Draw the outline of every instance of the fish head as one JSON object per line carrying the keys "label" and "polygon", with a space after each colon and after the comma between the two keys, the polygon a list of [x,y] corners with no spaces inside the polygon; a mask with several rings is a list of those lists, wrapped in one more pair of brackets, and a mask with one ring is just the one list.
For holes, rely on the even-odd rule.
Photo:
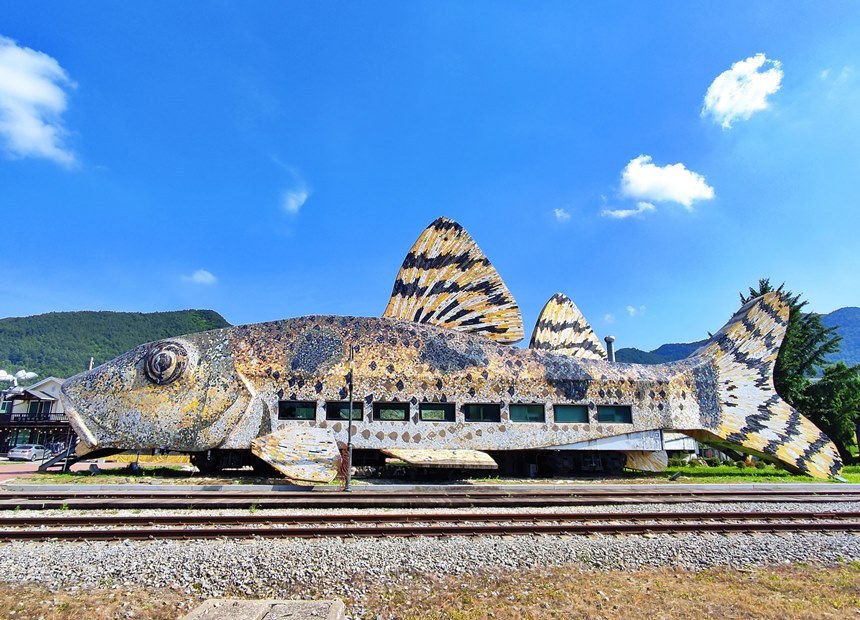
{"label": "fish head", "polygon": [[96,368],[68,379],[62,384],[61,397],[71,424],[83,442],[91,448],[134,448],[139,449],[168,448],[178,450],[204,450],[217,447],[245,413],[253,397],[253,390],[234,366],[228,328],[168,339],[142,345]]}

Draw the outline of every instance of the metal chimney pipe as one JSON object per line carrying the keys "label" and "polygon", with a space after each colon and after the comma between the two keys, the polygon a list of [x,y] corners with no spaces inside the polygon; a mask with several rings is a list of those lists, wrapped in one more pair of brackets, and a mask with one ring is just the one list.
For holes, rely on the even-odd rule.
{"label": "metal chimney pipe", "polygon": [[615,362],[615,356],[614,345],[615,337],[610,335],[605,337],[607,358],[609,362]]}

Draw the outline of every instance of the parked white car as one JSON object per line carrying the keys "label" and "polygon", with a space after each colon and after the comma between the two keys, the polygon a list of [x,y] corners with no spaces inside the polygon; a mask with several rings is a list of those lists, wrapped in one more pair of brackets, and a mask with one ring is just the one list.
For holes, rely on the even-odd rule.
{"label": "parked white car", "polygon": [[7,455],[9,460],[23,460],[34,461],[44,459],[48,454],[45,448],[45,446],[36,444],[21,444],[10,449]]}

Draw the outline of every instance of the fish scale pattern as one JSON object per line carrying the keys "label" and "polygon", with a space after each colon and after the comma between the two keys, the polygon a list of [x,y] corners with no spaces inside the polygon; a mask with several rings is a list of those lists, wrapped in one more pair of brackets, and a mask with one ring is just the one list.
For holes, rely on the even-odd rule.
{"label": "fish scale pattern", "polygon": [[837,475],[843,464],[833,443],[811,422],[779,397],[775,390],[772,378],[778,352],[788,324],[789,308],[777,293],[771,293],[746,303],[697,355],[711,359],[717,370],[717,396],[722,410],[717,427],[710,430],[719,438],[813,476],[826,477]]}
{"label": "fish scale pattern", "polygon": [[524,338],[522,318],[518,305],[495,269],[470,235],[458,223],[446,218],[439,218],[424,230],[407,255],[398,274],[384,317],[431,324],[464,332],[477,333],[497,342],[512,344]]}
{"label": "fish scale pattern", "polygon": [[587,359],[606,359],[607,355],[604,348],[581,312],[569,298],[561,293],[556,293],[547,302],[541,312],[532,335],[529,348]]}

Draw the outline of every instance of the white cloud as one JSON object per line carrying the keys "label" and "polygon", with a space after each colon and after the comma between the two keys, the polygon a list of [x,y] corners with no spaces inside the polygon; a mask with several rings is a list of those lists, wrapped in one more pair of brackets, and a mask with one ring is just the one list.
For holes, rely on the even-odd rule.
{"label": "white cloud", "polygon": [[635,209],[619,209],[613,210],[604,208],[601,212],[601,216],[618,219],[622,219],[643,214],[655,210],[655,206],[651,203],[640,201]]}
{"label": "white cloud", "polygon": [[61,117],[67,106],[67,95],[64,88],[76,88],[75,84],[56,60],[47,54],[25,47],[19,47],[13,40],[0,36],[0,138],[6,151],[13,157],[42,157],[70,167],[75,164],[75,155],[63,145],[62,138],[66,133]]}
{"label": "white cloud", "polygon": [[606,323],[610,323],[608,324],[614,323],[615,319],[614,317],[611,313],[607,313],[603,315],[603,321]]}
{"label": "white cloud", "polygon": [[681,162],[660,167],[652,163],[652,158],[647,155],[640,155],[629,162],[622,173],[622,192],[625,196],[642,201],[658,202],[669,201],[680,203],[690,211],[693,201],[713,199],[714,189],[706,183],[704,176],[688,170]]}
{"label": "white cloud", "polygon": [[309,193],[306,188],[302,188],[298,189],[285,190],[282,195],[281,206],[288,214],[297,214],[308,199]]}
{"label": "white cloud", "polygon": [[571,218],[571,214],[567,212],[564,208],[555,208],[553,211],[555,219],[560,222],[568,222]]}
{"label": "white cloud", "polygon": [[634,317],[645,312],[646,308],[643,304],[637,307],[630,305],[626,305],[626,311],[630,317]]}
{"label": "white cloud", "polygon": [[749,58],[733,63],[730,69],[720,74],[709,87],[705,95],[702,116],[709,115],[724,128],[730,128],[735,119],[748,119],[754,113],[768,108],[768,97],[780,90],[782,77],[781,62],[767,59],[764,54],[760,53]]}
{"label": "white cloud", "polygon": [[182,278],[185,281],[203,285],[210,285],[217,282],[217,278],[210,272],[204,269],[199,269],[190,275],[183,275]]}
{"label": "white cloud", "polygon": [[840,85],[848,82],[853,78],[854,70],[852,66],[845,65],[835,75],[830,68],[826,68],[819,73],[819,77],[822,81],[835,83]]}

